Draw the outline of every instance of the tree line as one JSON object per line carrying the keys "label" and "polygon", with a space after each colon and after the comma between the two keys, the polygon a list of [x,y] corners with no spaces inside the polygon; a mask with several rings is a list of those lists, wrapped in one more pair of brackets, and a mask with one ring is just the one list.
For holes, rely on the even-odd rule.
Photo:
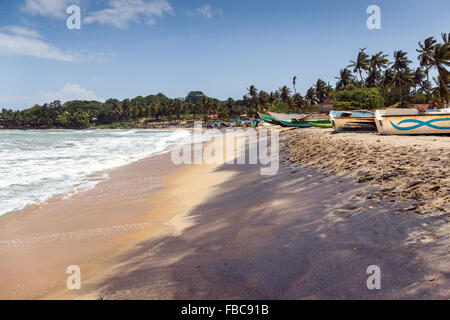
{"label": "tree line", "polygon": [[[142,121],[146,122],[175,121],[184,119],[208,121],[210,116],[214,115],[223,120],[231,120],[245,115],[250,118],[257,116],[257,112],[273,111],[284,112],[303,112],[316,110],[318,105],[328,103],[333,104],[335,109],[375,109],[393,105],[404,106],[410,104],[427,104],[431,107],[445,107],[449,102],[450,73],[447,69],[450,64],[450,35],[443,32],[441,43],[432,36],[418,43],[417,56],[419,67],[412,69],[410,60],[407,53],[401,50],[395,51],[391,62],[388,55],[381,51],[370,55],[366,52],[367,48],[360,48],[355,60],[350,60],[350,64],[341,69],[334,87],[320,78],[302,96],[296,89],[297,76],[293,78],[292,85],[293,91],[286,85],[272,92],[260,91],[253,85],[248,88],[246,93],[239,101],[229,98],[224,101],[206,96],[202,91],[190,91],[185,98],[170,98],[161,93],[144,97],[140,96],[131,99],[109,99],[103,103],[96,101],[70,101],[63,104],[59,101],[38,105],[20,111],[3,108],[0,114],[0,128],[88,128],[94,125],[108,125]],[[429,78],[433,69],[438,76]]]}

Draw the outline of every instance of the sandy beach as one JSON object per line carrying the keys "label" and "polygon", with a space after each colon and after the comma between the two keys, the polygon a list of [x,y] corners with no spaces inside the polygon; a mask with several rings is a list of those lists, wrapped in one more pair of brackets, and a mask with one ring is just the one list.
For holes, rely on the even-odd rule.
{"label": "sandy beach", "polygon": [[[261,176],[258,165],[206,165],[176,166],[171,163],[169,154],[151,157],[109,172],[111,179],[68,199],[52,201],[40,207],[0,217],[0,271],[2,275],[0,299],[450,299],[450,272],[449,181],[447,169],[450,159],[450,137],[381,137],[375,134],[332,134],[331,130],[316,129],[284,130],[280,134],[281,167],[277,176]],[[79,264],[82,271],[82,290],[66,290],[66,267]],[[379,265],[382,276],[381,290],[368,290],[366,268],[371,265]]]}

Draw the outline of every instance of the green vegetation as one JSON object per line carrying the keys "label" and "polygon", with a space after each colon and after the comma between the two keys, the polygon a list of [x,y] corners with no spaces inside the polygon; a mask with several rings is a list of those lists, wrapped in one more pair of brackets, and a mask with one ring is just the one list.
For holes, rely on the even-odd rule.
{"label": "green vegetation", "polygon": [[[200,91],[192,91],[184,98],[170,98],[161,93],[144,97],[140,96],[126,100],[109,99],[103,103],[96,101],[70,101],[62,104],[58,100],[41,106],[37,105],[21,111],[2,109],[0,116],[0,128],[71,128],[75,129],[92,128],[132,128],[137,127],[148,128],[162,122],[202,120],[207,123],[212,115],[226,121],[238,118],[245,113],[249,117],[256,117],[258,112],[272,111],[281,112],[309,112],[318,110],[320,104],[334,104],[334,109],[375,109],[392,105],[423,104],[427,103],[433,107],[443,107],[449,103],[450,72],[446,69],[450,64],[450,35],[443,33],[441,43],[432,37],[426,39],[423,43],[419,42],[417,51],[420,67],[414,70],[410,68],[411,61],[406,52],[399,50],[394,52],[394,60],[390,62],[386,53],[378,52],[370,56],[364,48],[359,50],[356,60],[350,60],[350,65],[340,70],[335,87],[320,79],[303,96],[297,92],[296,86],[297,76],[292,80],[294,95],[286,85],[272,92],[260,91],[251,85],[241,100],[228,99],[224,101],[209,97]],[[437,77],[433,78],[434,86],[430,79],[430,70],[437,71]]]}
{"label": "green vegetation", "polygon": [[337,91],[335,95],[334,106],[337,109],[347,110],[364,109],[369,109],[369,110],[382,108],[383,106],[382,98],[380,92],[375,88],[358,88],[352,84],[347,85],[345,90]]}

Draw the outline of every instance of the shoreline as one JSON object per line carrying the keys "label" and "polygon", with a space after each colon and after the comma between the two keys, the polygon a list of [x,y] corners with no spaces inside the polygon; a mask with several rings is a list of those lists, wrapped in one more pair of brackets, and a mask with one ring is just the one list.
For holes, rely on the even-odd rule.
{"label": "shoreline", "polygon": [[[80,265],[83,275],[83,286],[89,288],[92,282],[103,280],[117,266],[110,262],[115,256],[131,248],[143,239],[160,237],[179,234],[190,225],[189,209],[213,192],[215,184],[227,179],[229,175],[211,173],[216,165],[176,165],[171,162],[169,150],[105,172],[109,174],[110,178],[100,182],[92,189],[76,193],[68,198],[59,197],[42,204],[32,206],[20,211],[10,212],[0,217],[0,273],[4,275],[0,295],[0,299],[84,299],[93,299],[91,293],[67,291],[66,286],[66,268],[70,265]],[[195,188],[184,184],[185,179],[199,181],[203,175],[203,181]],[[14,269],[19,263],[23,267]],[[177,202],[171,203],[178,196]]]}
{"label": "shoreline", "polygon": [[[11,202],[9,206],[4,206],[0,208],[0,217],[18,213],[28,210],[32,210],[44,206],[48,203],[66,198],[93,188],[99,183],[108,180],[108,172],[144,159],[150,157],[159,155],[170,152],[173,146],[169,144],[158,146],[145,153],[139,153],[125,159],[120,159],[120,162],[116,161],[111,162],[106,165],[101,164],[90,168],[83,167],[84,171],[80,171],[76,172],[78,178],[70,183],[64,185],[62,189],[58,188],[49,189],[44,193],[39,194],[38,197],[30,198],[25,198],[20,202]],[[167,133],[167,136],[184,132],[188,137],[192,130],[186,129],[150,129],[146,130],[149,134],[154,133]],[[77,133],[84,131],[82,130],[61,129],[53,130],[8,130],[11,134],[23,132],[33,132],[40,133],[44,132]],[[116,131],[126,131],[134,135],[137,131],[141,132],[145,130],[126,129]],[[98,130],[87,130],[84,132],[93,131]]]}
{"label": "shoreline", "polygon": [[[168,176],[183,167],[168,166],[170,152],[160,155],[154,155],[117,168],[109,171],[110,179],[98,183],[93,189],[78,193],[67,199],[60,198],[52,200],[44,205],[31,207],[26,210],[7,214],[0,217],[0,269],[5,278],[0,292],[0,298],[12,298],[27,299],[42,298],[52,290],[45,287],[65,286],[66,268],[73,264],[68,250],[75,254],[73,260],[79,260],[86,264],[88,271],[93,269],[90,260],[98,254],[104,255],[99,260],[106,260],[109,253],[124,245],[119,241],[113,242],[119,236],[134,230],[147,227],[146,222],[141,218],[148,209],[146,203],[148,198],[162,188],[162,184]],[[41,281],[33,279],[33,273],[40,274],[44,277]],[[17,287],[29,287],[30,289],[22,291],[18,289],[16,297],[14,293]],[[97,239],[103,241],[108,239],[112,242],[99,245]],[[151,173],[147,172],[148,166],[154,169]],[[14,265],[22,265],[21,268],[14,269]],[[43,281],[50,284],[43,285]],[[58,256],[57,260],[51,257]],[[56,279],[50,282],[50,278]]]}

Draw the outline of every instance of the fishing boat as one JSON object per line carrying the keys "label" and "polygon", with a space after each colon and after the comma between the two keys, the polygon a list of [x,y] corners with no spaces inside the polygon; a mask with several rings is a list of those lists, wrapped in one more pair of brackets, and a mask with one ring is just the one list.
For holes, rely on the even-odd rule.
{"label": "fishing boat", "polygon": [[293,127],[304,128],[311,127],[330,128],[331,126],[331,121],[329,120],[297,120],[293,119],[295,120],[289,121],[278,120],[281,126],[286,127]]}
{"label": "fishing boat", "polygon": [[291,121],[295,119],[301,119],[310,116],[310,114],[299,114],[291,113],[285,114],[287,113],[268,112],[270,116],[276,119],[277,120],[287,121]]}
{"label": "fishing boat", "polygon": [[262,114],[263,113],[258,113],[259,117],[264,121],[268,123],[277,125],[279,124],[277,120],[276,121],[275,117]]}
{"label": "fishing boat", "polygon": [[306,128],[311,127],[311,124],[307,121],[289,121],[277,120],[280,126],[281,125],[283,127],[289,127]]}
{"label": "fishing boat", "polygon": [[312,127],[325,128],[332,128],[332,124],[330,120],[318,120],[314,121],[308,121],[308,122]]}
{"label": "fishing boat", "polygon": [[327,128],[331,128],[331,120],[327,119],[320,115],[304,114],[296,114],[292,113],[288,114],[269,112],[270,116],[259,113],[260,118],[269,123],[274,124],[278,124],[284,127],[296,127],[301,128],[312,127]]}
{"label": "fishing boat", "polygon": [[333,110],[329,112],[332,125],[335,131],[350,131],[354,130],[373,131],[377,129],[375,122],[375,118],[374,113],[367,111],[339,111]]}
{"label": "fishing boat", "polygon": [[424,112],[420,112],[416,109],[397,109],[377,110],[375,113],[376,125],[379,133],[385,135],[436,134],[450,134],[450,108],[445,109],[431,109]]}

